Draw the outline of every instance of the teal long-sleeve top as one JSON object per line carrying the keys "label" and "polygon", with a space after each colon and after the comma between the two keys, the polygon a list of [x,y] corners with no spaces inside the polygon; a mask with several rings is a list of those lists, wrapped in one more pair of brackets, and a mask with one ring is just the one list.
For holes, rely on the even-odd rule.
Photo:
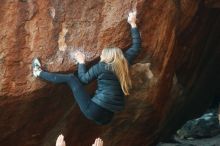
{"label": "teal long-sleeve top", "polygon": [[[100,62],[92,66],[87,72],[85,64],[79,64],[78,67],[78,76],[81,82],[85,84],[87,84],[96,79],[97,79],[97,89],[94,96],[92,97],[92,101],[96,103],[98,105],[104,108],[113,112],[121,111],[124,108],[125,104],[124,94],[121,88],[120,83],[113,71],[108,68],[106,63],[102,62]],[[130,65],[134,59],[138,54],[140,52],[141,46],[141,41],[140,34],[137,28],[132,28],[131,31],[132,41],[132,45],[124,54],[124,55],[127,60]]]}

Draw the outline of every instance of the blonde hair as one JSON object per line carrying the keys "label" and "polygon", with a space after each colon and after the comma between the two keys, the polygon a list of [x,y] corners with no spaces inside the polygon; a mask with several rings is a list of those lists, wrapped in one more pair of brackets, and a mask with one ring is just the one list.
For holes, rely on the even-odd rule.
{"label": "blonde hair", "polygon": [[121,87],[125,95],[129,95],[129,89],[131,89],[132,85],[130,76],[129,71],[127,59],[124,56],[123,52],[118,48],[104,48],[100,57],[101,57],[101,61],[102,61],[108,64],[109,66],[116,75],[119,80]]}

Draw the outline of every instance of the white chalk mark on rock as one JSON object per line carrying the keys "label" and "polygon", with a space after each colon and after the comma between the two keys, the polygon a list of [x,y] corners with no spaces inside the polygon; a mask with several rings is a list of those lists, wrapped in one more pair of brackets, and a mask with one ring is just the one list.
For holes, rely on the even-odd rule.
{"label": "white chalk mark on rock", "polygon": [[150,69],[151,63],[146,63],[145,65],[147,69],[147,70],[146,74],[149,79],[152,79],[154,76],[151,70]]}
{"label": "white chalk mark on rock", "polygon": [[68,31],[68,29],[66,29],[66,26],[63,22],[62,26],[62,30],[59,34],[59,41],[58,39],[59,49],[61,51],[65,51],[67,47],[65,40],[65,36]]}
{"label": "white chalk mark on rock", "polygon": [[50,7],[49,10],[49,12],[52,18],[54,19],[55,17],[55,13],[56,15],[55,9],[52,7]]}

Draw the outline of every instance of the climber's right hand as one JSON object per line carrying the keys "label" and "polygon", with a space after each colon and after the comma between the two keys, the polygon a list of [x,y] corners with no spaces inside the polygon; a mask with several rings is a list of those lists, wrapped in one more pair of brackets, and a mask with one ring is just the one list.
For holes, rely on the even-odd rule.
{"label": "climber's right hand", "polygon": [[137,12],[135,9],[133,12],[129,12],[128,18],[127,21],[131,26],[132,28],[136,27],[136,18]]}

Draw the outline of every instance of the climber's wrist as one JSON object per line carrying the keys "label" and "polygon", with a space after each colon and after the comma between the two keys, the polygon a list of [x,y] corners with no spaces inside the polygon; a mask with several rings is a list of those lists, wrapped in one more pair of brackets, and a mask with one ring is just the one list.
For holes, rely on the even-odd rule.
{"label": "climber's wrist", "polygon": [[85,61],[78,61],[79,64],[85,64]]}
{"label": "climber's wrist", "polygon": [[137,27],[136,23],[132,23],[130,24],[132,28],[136,28]]}

